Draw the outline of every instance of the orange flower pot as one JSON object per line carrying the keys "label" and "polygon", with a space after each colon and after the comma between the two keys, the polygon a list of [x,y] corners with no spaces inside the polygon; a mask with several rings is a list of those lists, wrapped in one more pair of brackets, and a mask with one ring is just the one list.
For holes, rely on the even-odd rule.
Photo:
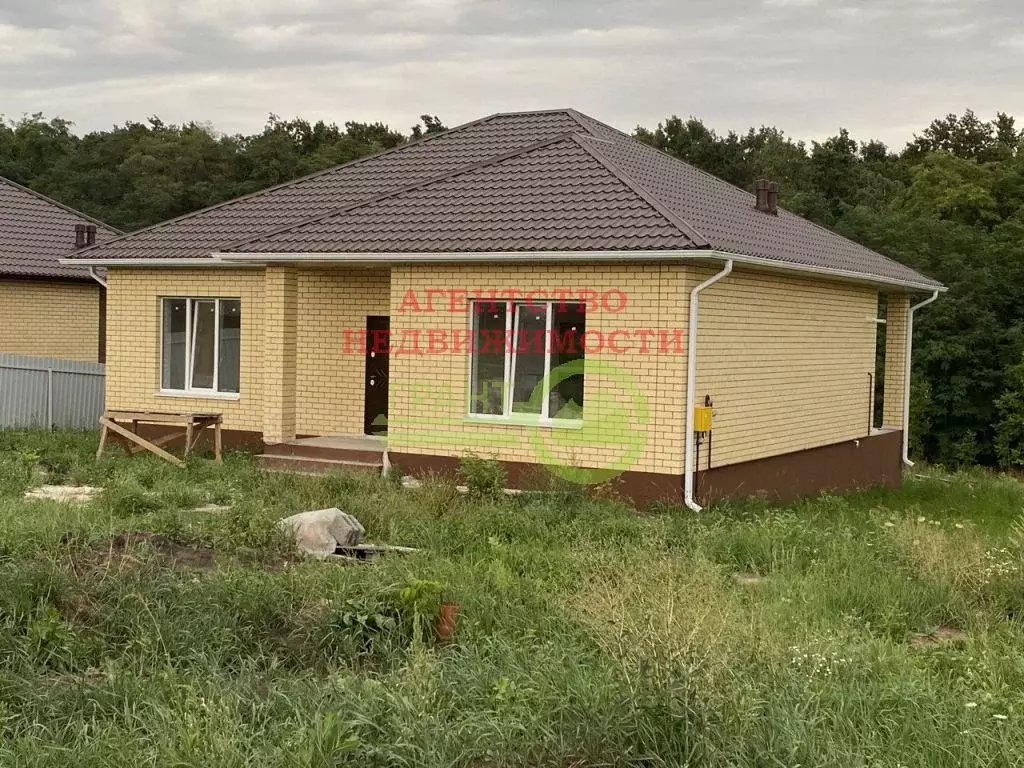
{"label": "orange flower pot", "polygon": [[435,622],[435,633],[438,641],[444,642],[452,639],[454,635],[460,611],[459,604],[448,601],[442,601],[439,612]]}

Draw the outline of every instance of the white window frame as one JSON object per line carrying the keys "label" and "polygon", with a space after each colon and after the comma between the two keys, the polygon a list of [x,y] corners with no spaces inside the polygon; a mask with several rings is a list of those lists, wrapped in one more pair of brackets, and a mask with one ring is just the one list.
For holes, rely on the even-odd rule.
{"label": "white window frame", "polygon": [[[512,343],[506,343],[503,388],[503,414],[480,414],[472,412],[473,402],[473,381],[477,363],[475,351],[471,348],[469,356],[466,415],[467,420],[526,425],[553,426],[578,428],[583,426],[583,419],[562,419],[551,417],[549,413],[550,401],[550,388],[544,395],[540,415],[512,412],[513,389],[517,355],[512,352],[518,338],[519,320],[519,307],[544,305],[546,309],[545,336],[545,355],[543,381],[550,384],[552,348],[553,306],[557,304],[583,304],[583,302],[566,302],[562,300],[537,300],[533,301],[508,299],[501,302],[505,304],[506,316],[505,339],[512,338]],[[488,298],[476,299],[470,298],[469,303],[469,337],[475,345],[475,320],[480,303],[498,303],[502,300]]]}
{"label": "white window frame", "polygon": [[[179,397],[183,396],[235,400],[240,399],[240,392],[219,392],[219,361],[221,326],[221,301],[237,301],[241,306],[241,299],[236,297],[170,296],[160,296],[159,367],[159,395]],[[185,348],[185,389],[164,388],[164,348],[165,314],[168,303],[174,301],[184,301],[186,309]],[[199,302],[213,302],[215,306],[213,373],[213,388],[192,387],[196,326],[193,320],[194,305]],[[241,390],[241,373],[239,369],[239,390]]]}

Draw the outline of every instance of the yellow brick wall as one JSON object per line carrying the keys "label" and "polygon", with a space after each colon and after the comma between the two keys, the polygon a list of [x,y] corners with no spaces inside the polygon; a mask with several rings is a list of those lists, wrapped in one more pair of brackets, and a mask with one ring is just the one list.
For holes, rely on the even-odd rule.
{"label": "yellow brick wall", "polygon": [[889,295],[886,312],[886,340],[883,403],[883,425],[901,427],[903,418],[907,327],[909,318],[909,297],[905,295]]}
{"label": "yellow brick wall", "polygon": [[[172,411],[223,412],[225,428],[263,432],[264,426],[262,365],[263,323],[263,269],[168,269],[112,268],[108,270],[107,323],[106,407],[112,409],[141,409]],[[241,302],[241,334],[240,395],[237,400],[159,395],[161,341],[160,318],[160,299],[165,296],[239,298]]]}
{"label": "yellow brick wall", "polygon": [[0,280],[0,352],[34,355],[80,361],[94,361],[98,360],[99,308],[100,288],[98,284],[53,282],[29,280]]}
{"label": "yellow brick wall", "polygon": [[[391,315],[389,446],[392,451],[457,456],[469,451],[509,460],[680,474],[683,468],[687,301],[689,290],[713,270],[679,265],[606,263],[581,268],[573,265],[413,265],[384,270],[271,268],[189,270],[111,269],[108,298],[108,407],[223,411],[227,428],[264,431],[267,439],[288,439],[291,431],[306,434],[357,434],[362,431],[364,358],[361,350],[344,352],[344,330],[363,331],[367,314]],[[834,443],[867,435],[870,402],[869,373],[874,372],[876,290],[847,284],[737,271],[702,294],[697,399],[711,393],[715,403],[714,467]],[[605,336],[601,350],[588,350],[583,430],[486,422],[467,418],[469,355],[465,350],[431,353],[428,333],[439,332],[448,343],[471,328],[468,310],[449,311],[446,298],[436,298],[433,310],[424,307],[428,290],[466,289],[471,297],[538,291],[537,298],[559,299],[559,291],[623,291],[627,305],[618,313],[597,308],[587,313],[587,332]],[[168,295],[238,297],[243,301],[241,395],[238,401],[159,397],[160,297]],[[618,330],[626,350],[611,350],[606,337]],[[420,311],[401,310],[410,290],[421,303]],[[658,330],[680,337],[662,352]],[[640,330],[650,330],[649,351],[641,351]],[[421,334],[418,355],[410,343],[413,332]]]}
{"label": "yellow brick wall", "polygon": [[[469,451],[511,461],[551,463],[557,460],[576,466],[678,473],[682,470],[685,343],[669,354],[641,353],[639,339],[618,340],[619,347],[632,346],[632,351],[616,352],[608,348],[587,355],[583,430],[474,421],[467,418],[469,356],[465,352],[423,355],[392,353],[388,444],[392,451],[457,456]],[[444,305],[434,311],[399,312],[409,290],[424,304],[428,289],[468,289],[471,295],[486,296],[492,291],[547,292],[547,298],[558,300],[557,291],[593,290],[599,293],[617,289],[626,293],[627,303],[622,312],[587,311],[586,333],[685,328],[685,268],[678,265],[627,265],[610,263],[590,265],[395,266],[391,278],[391,324],[393,345],[401,347],[403,334],[419,329],[424,349],[428,349],[428,331],[443,332],[447,338],[470,329],[468,312],[450,312]],[[656,351],[660,343],[656,338],[649,343]]]}
{"label": "yellow brick wall", "polygon": [[[868,435],[872,393],[869,376],[875,372],[877,290],[844,283],[774,276],[739,269],[701,293],[696,401],[699,405],[709,393],[715,405],[712,466],[721,466],[835,443]],[[712,270],[696,270],[695,279],[703,280]],[[701,458],[701,468],[706,467],[706,453]]]}
{"label": "yellow brick wall", "polygon": [[346,352],[345,331],[355,334],[365,331],[367,315],[389,315],[390,295],[390,275],[387,269],[356,269],[329,268],[301,271],[298,276],[298,345],[296,379],[297,431],[301,434],[340,434],[357,435],[363,433],[365,378],[365,356],[356,337]]}
{"label": "yellow brick wall", "polygon": [[297,410],[295,386],[297,366],[298,270],[293,266],[269,266],[265,269],[263,287],[263,327],[262,350],[263,422],[264,440],[268,443],[286,442],[295,439]]}

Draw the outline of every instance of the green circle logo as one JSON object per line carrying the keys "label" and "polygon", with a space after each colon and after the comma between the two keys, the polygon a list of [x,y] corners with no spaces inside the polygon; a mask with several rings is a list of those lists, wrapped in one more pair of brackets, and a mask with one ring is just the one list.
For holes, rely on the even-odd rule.
{"label": "green circle logo", "polygon": [[[540,413],[545,391],[554,394],[562,384],[580,376],[579,389],[585,372],[587,417],[582,416],[585,409],[571,400],[549,415],[566,423],[566,428],[530,430],[529,438],[535,457],[560,477],[579,484],[594,484],[606,482],[631,468],[642,454],[647,445],[649,416],[646,400],[631,373],[607,361],[576,359],[554,368],[534,389],[530,402],[532,411]],[[579,428],[568,427],[571,422],[579,422]]]}

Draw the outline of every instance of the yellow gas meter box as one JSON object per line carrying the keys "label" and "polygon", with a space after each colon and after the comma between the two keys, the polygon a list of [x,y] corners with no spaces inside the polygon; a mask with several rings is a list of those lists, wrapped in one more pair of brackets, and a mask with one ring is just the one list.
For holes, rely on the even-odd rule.
{"label": "yellow gas meter box", "polygon": [[713,411],[712,407],[700,406],[694,408],[694,416],[693,420],[694,428],[694,432],[710,432],[712,428],[712,423]]}

